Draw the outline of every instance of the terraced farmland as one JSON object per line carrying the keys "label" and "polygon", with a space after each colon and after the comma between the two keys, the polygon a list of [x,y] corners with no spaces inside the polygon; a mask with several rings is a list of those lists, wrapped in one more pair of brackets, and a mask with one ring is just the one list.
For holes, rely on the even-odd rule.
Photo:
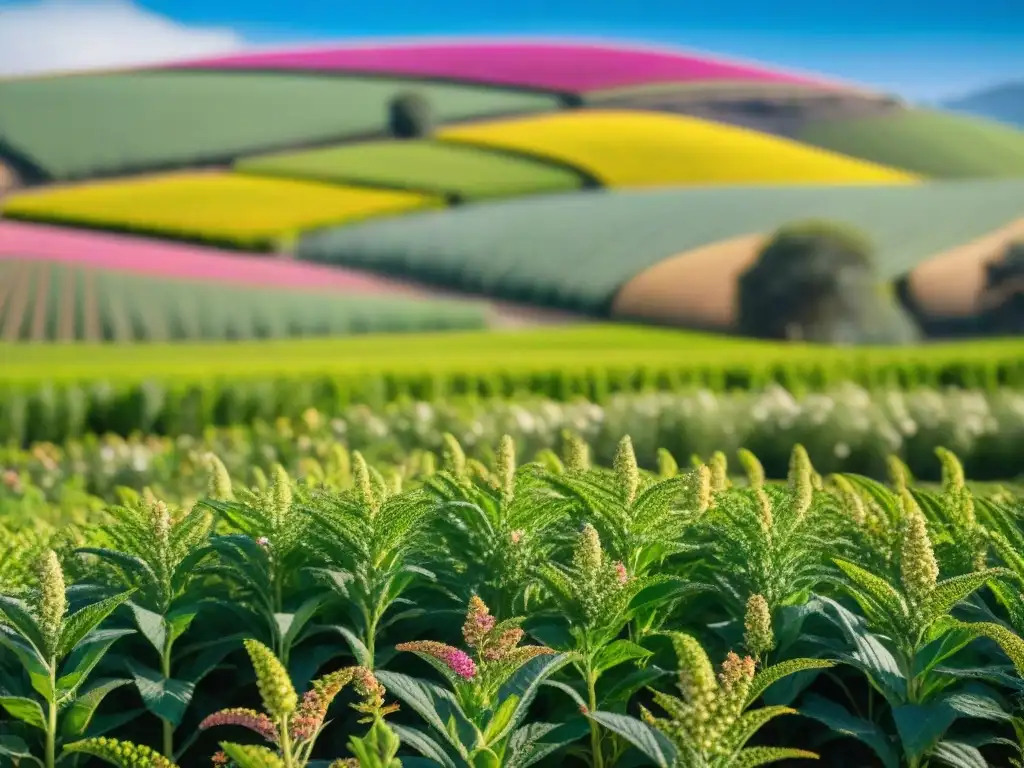
{"label": "terraced farmland", "polygon": [[0,209],[5,217],[161,235],[165,237],[222,244],[254,250],[277,250],[303,230],[443,204],[441,199],[410,192],[359,188],[283,179],[270,179],[230,174],[183,174],[103,182],[23,193],[4,200]]}
{"label": "terraced farmland", "polygon": [[126,342],[211,339],[224,340],[346,335],[373,332],[397,332],[485,328],[490,315],[487,306],[460,301],[433,300],[396,296],[241,286],[147,276],[42,260],[0,259],[0,338],[4,341],[109,341]]}
{"label": "terraced farmland", "polygon": [[202,59],[184,63],[181,67],[220,70],[258,70],[368,73],[441,79],[564,93],[577,93],[664,82],[717,81],[789,82],[826,85],[825,81],[748,64],[678,51],[667,52],[651,48],[579,43],[491,42],[427,43],[343,47],[271,52],[247,53]]}
{"label": "terraced farmland", "polygon": [[916,178],[906,173],[736,127],[681,116],[622,111],[587,110],[514,119],[483,122],[445,128],[439,132],[439,138],[547,158],[580,169],[608,187],[679,184],[773,183],[778,184],[836,183],[912,183]]}
{"label": "terraced farmland", "polygon": [[[387,102],[412,84],[393,80],[236,72],[151,71],[0,81],[0,135],[9,153],[16,153],[41,179],[71,180],[96,176],[230,162],[241,156],[379,134],[386,128]],[[558,107],[556,98],[540,94],[515,93],[469,85],[414,83],[416,90],[429,100],[440,121],[548,110]]]}
{"label": "terraced farmland", "polygon": [[809,122],[796,135],[801,141],[836,152],[935,178],[1024,177],[1024,132],[996,122],[956,114],[922,110],[905,110],[888,115]]}
{"label": "terraced farmland", "polygon": [[[498,202],[316,232],[300,240],[297,253],[300,259],[363,268],[507,298],[591,313],[636,316],[684,324],[731,326],[734,313],[735,278],[754,259],[763,238],[791,220],[809,218],[843,221],[864,231],[876,246],[876,257],[884,277],[894,279],[951,247],[971,242],[1024,216],[1024,180],[1014,181],[936,182],[917,185],[795,187],[716,187],[676,190],[598,191]],[[642,291],[630,290],[629,282],[637,278],[647,287]],[[644,277],[645,270],[663,270],[655,281]],[[708,258],[708,248],[721,247]]]}
{"label": "terraced farmland", "polygon": [[569,169],[521,156],[468,146],[451,145],[432,141],[385,142],[381,141],[249,158],[238,162],[234,169],[241,173],[336,183],[347,183],[412,190],[467,201],[577,189],[583,185],[583,177]]}

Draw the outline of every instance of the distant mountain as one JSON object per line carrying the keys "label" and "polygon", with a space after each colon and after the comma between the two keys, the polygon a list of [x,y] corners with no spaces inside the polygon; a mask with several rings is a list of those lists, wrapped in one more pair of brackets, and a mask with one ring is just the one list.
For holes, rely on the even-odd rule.
{"label": "distant mountain", "polygon": [[1006,83],[973,93],[963,97],[947,101],[942,105],[948,109],[964,112],[996,120],[1020,127],[1024,127],[1024,80]]}

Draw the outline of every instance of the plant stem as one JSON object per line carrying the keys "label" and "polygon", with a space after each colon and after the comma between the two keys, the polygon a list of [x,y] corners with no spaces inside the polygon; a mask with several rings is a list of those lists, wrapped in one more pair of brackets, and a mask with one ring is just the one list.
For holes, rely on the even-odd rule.
{"label": "plant stem", "polygon": [[279,725],[281,755],[286,768],[294,768],[294,763],[293,759],[289,725],[287,716],[281,718],[280,727]]}
{"label": "plant stem", "polygon": [[[591,720],[591,744],[593,760],[592,764],[593,768],[603,768],[603,758],[601,750],[601,735],[599,727],[595,721]],[[589,657],[586,666],[586,674],[588,694],[588,707],[591,713],[597,710],[596,689],[596,684],[598,675],[593,671]]]}
{"label": "plant stem", "polygon": [[50,687],[53,694],[50,701],[48,701],[48,714],[45,749],[45,764],[46,768],[54,768],[55,762],[57,719],[58,711],[56,699],[56,660],[52,659],[50,666]]}
{"label": "plant stem", "polygon": [[[162,745],[163,755],[169,760],[173,761],[174,741],[174,725],[168,720],[161,718],[162,732]],[[161,655],[161,670],[165,682],[171,678],[171,660],[172,640],[168,632],[165,642],[163,652]]]}

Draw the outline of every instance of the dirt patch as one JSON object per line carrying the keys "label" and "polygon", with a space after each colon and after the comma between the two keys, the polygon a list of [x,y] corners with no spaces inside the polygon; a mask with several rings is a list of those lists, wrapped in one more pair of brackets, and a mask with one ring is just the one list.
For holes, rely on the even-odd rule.
{"label": "dirt patch", "polygon": [[735,125],[781,136],[796,137],[808,122],[843,120],[884,116],[904,110],[905,106],[895,97],[867,92],[830,90],[787,85],[754,84],[736,83],[701,87],[683,86],[602,94],[590,101],[588,106],[667,112]]}
{"label": "dirt patch", "polygon": [[768,235],[748,234],[717,242],[670,257],[640,273],[619,289],[612,305],[612,314],[623,318],[652,321],[674,325],[725,329],[734,327],[736,321],[737,279],[755,260]]}
{"label": "dirt patch", "polygon": [[1000,229],[968,243],[939,253],[910,272],[907,283],[909,295],[917,311],[926,316],[946,318],[965,318],[974,316],[982,309],[981,302],[985,292],[985,264],[999,258],[1011,242],[1024,238],[1024,218],[1020,218]]}

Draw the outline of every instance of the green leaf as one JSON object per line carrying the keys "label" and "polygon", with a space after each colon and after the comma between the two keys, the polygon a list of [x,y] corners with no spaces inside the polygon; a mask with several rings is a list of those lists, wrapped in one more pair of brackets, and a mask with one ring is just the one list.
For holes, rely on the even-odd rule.
{"label": "green leaf", "polygon": [[13,652],[29,676],[33,689],[48,701],[54,700],[55,696],[49,673],[43,660],[38,651],[12,629],[0,623],[0,644]]}
{"label": "green leaf", "polygon": [[503,729],[495,734],[491,743],[499,742],[522,721],[544,680],[573,660],[573,655],[568,653],[551,656],[540,656],[531,660],[518,670],[499,692],[500,699],[515,695],[518,699],[515,709]]}
{"label": "green leaf", "polygon": [[160,614],[151,611],[133,602],[128,603],[140,632],[149,642],[161,658],[163,654],[167,637],[167,630],[164,617]]}
{"label": "green leaf", "polygon": [[857,739],[872,749],[879,758],[885,768],[899,768],[899,757],[886,733],[878,724],[853,715],[840,705],[815,694],[809,694],[804,700],[803,707],[798,711],[801,715],[815,720],[825,725],[834,732]]}
{"label": "green leaf", "polygon": [[500,735],[507,729],[520,701],[518,696],[513,694],[505,698],[500,704],[488,723],[483,735],[483,744],[488,745],[500,740]]}
{"label": "green leaf", "polygon": [[1019,676],[1024,677],[1024,640],[1010,630],[1000,625],[989,622],[957,622],[956,626],[974,632],[976,637],[986,637],[998,644],[1013,664]]}
{"label": "green leaf", "polygon": [[149,565],[139,557],[122,552],[105,548],[98,548],[87,547],[77,549],[75,553],[84,554],[91,554],[107,561],[121,570],[130,578],[152,585],[157,584],[158,580],[155,574]]}
{"label": "green leaf", "polygon": [[165,618],[167,628],[170,630],[170,640],[173,642],[180,638],[187,631],[198,614],[200,606],[195,604],[187,604],[178,607],[169,612]]}
{"label": "green leaf", "polygon": [[436,685],[401,674],[384,670],[375,671],[375,676],[388,691],[410,706],[415,711],[436,731],[447,739],[459,752],[461,756],[466,757],[466,749],[462,741],[450,732],[447,723],[453,720],[456,732],[470,734],[475,730],[452,694]]}
{"label": "green leaf", "polygon": [[129,662],[128,666],[140,695],[146,708],[155,715],[176,727],[180,724],[194,693],[195,687],[193,683],[163,677],[159,672],[134,663]]}
{"label": "green leaf", "polygon": [[516,730],[510,737],[506,754],[511,756],[505,761],[510,768],[527,768],[559,750],[576,742],[585,736],[590,730],[586,719],[582,717],[575,717],[563,723],[530,723]]}
{"label": "green leaf", "polygon": [[885,580],[854,564],[840,559],[834,559],[833,562],[841,569],[848,579],[863,590],[887,613],[893,625],[898,626],[909,618],[909,612],[907,604],[901,594]]}
{"label": "green leaf", "polygon": [[984,690],[969,689],[945,694],[941,698],[941,702],[963,716],[994,721],[1011,721],[1013,717],[994,697]]}
{"label": "green leaf", "polygon": [[84,683],[88,676],[113,644],[126,635],[134,634],[135,630],[123,629],[110,629],[108,630],[95,630],[83,641],[79,643],[62,668],[63,674],[57,679],[57,691],[60,698],[64,699],[74,695],[75,691]]}
{"label": "green leaf", "polygon": [[72,652],[87,635],[98,627],[113,611],[130,597],[133,591],[127,591],[98,602],[88,605],[65,619],[62,626],[60,645],[58,657],[62,659]]}
{"label": "green leaf", "polygon": [[596,672],[601,673],[618,665],[626,662],[650,657],[652,653],[638,644],[626,639],[621,639],[613,642],[600,651],[594,661],[594,668]]}
{"label": "green leaf", "polygon": [[835,662],[827,660],[806,658],[785,661],[764,669],[755,675],[745,706],[749,706],[757,700],[772,684],[785,677],[802,671],[829,668],[835,666]]}
{"label": "green leaf", "polygon": [[616,713],[598,711],[589,713],[588,717],[626,740],[654,762],[658,768],[671,768],[676,762],[678,752],[674,745],[661,733],[638,719]]}
{"label": "green leaf", "polygon": [[678,577],[659,577],[655,583],[642,589],[631,601],[628,607],[628,611],[634,613],[649,607],[661,605],[665,603],[702,592],[713,592],[716,588],[707,584],[690,582]]}
{"label": "green leaf", "polygon": [[23,601],[10,596],[0,594],[0,616],[5,617],[12,627],[24,640],[28,642],[41,658],[45,655],[45,645],[40,628],[28,607]]}
{"label": "green leaf", "polygon": [[643,668],[635,670],[609,688],[599,700],[599,708],[606,711],[625,706],[636,692],[660,678],[672,673],[653,665],[649,665]]}
{"label": "green leaf", "polygon": [[953,768],[985,768],[989,765],[983,756],[977,748],[960,742],[944,741],[938,744],[930,755]]}
{"label": "green leaf", "polygon": [[295,642],[304,628],[315,616],[324,603],[331,597],[327,594],[321,593],[313,596],[304,601],[294,613],[288,614],[274,614],[282,639],[283,647],[289,650]]}
{"label": "green leaf", "polygon": [[345,641],[355,658],[357,664],[371,669],[375,666],[370,656],[370,652],[366,645],[348,628],[341,625],[333,625],[333,629],[337,631]]}
{"label": "green leaf", "polygon": [[953,708],[939,701],[928,704],[896,706],[891,711],[903,748],[907,761],[914,761],[928,753],[939,741],[959,715]]}
{"label": "green leaf", "polygon": [[495,753],[489,749],[485,748],[473,754],[470,762],[473,768],[501,768],[501,761]]}
{"label": "green leaf", "polygon": [[65,740],[81,739],[85,736],[96,710],[108,693],[130,682],[123,679],[99,680],[82,694],[78,695],[62,715],[61,732]]}
{"label": "green leaf", "polygon": [[772,763],[790,759],[818,759],[819,756],[815,753],[797,749],[770,747],[754,747],[743,750],[731,764],[728,768],[754,768]]}
{"label": "green leaf", "polygon": [[0,706],[16,719],[29,725],[45,731],[47,726],[45,716],[41,706],[36,700],[30,698],[10,696],[0,696]]}
{"label": "green leaf", "polygon": [[20,760],[30,760],[43,767],[43,762],[32,755],[27,743],[19,737],[12,734],[0,734],[0,756],[6,756]]}
{"label": "green leaf", "polygon": [[448,754],[443,747],[428,735],[416,729],[392,722],[390,726],[399,737],[403,745],[411,747],[424,756],[436,762],[444,768],[458,768],[457,764]]}

